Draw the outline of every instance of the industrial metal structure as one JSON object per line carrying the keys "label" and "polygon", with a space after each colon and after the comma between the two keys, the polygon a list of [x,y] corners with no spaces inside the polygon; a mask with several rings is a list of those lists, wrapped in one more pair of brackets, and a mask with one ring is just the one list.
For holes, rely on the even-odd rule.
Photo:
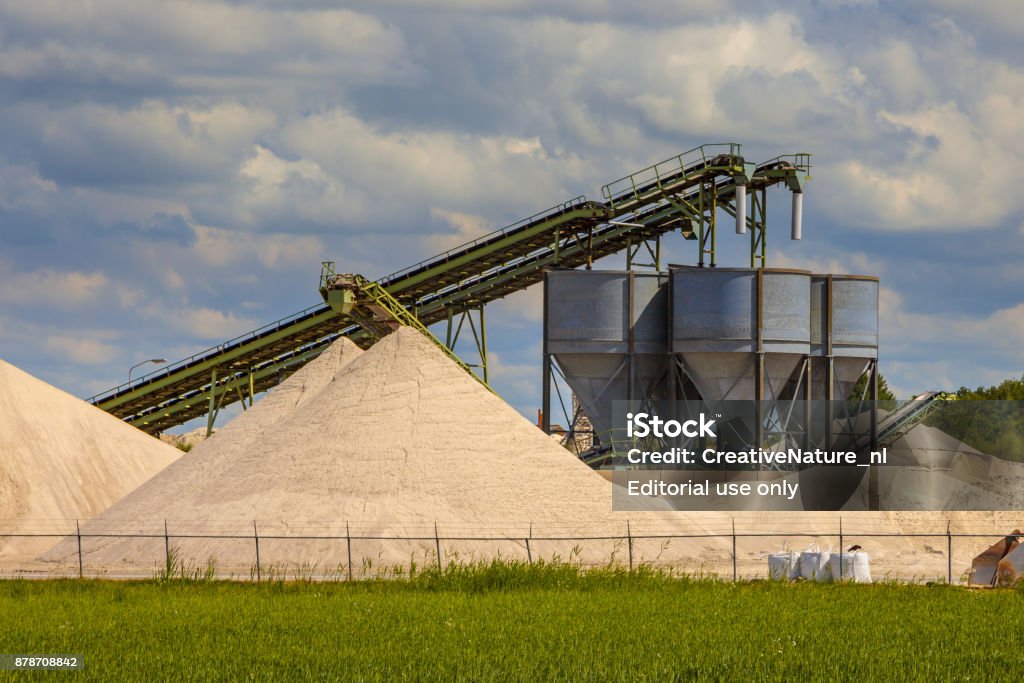
{"label": "industrial metal structure", "polygon": [[556,366],[570,386],[578,401],[570,418],[570,432],[575,433],[581,416],[588,417],[597,436],[612,431],[612,402],[616,400],[650,401],[668,397],[670,388],[665,360],[668,347],[665,333],[668,322],[666,274],[657,272],[552,270],[546,275],[544,298],[544,395],[547,399],[542,408],[542,428],[550,433],[552,412],[550,406],[551,372]]}
{"label": "industrial metal structure", "polygon": [[[739,143],[706,144],[603,186],[602,201],[589,201],[581,196],[375,281],[379,288],[426,326],[447,323],[446,346],[451,350],[467,322],[476,339],[481,377],[486,380],[485,304],[540,282],[546,268],[590,268],[598,258],[625,251],[628,269],[646,251],[657,271],[661,266],[660,237],[675,230],[698,245],[697,264],[712,267],[717,266],[717,219],[720,209],[734,217],[737,232],[750,233],[750,267],[765,266],[767,189],[781,185],[794,193],[793,238],[799,238],[801,197],[810,167],[809,153],[780,156],[756,165],[743,159]],[[322,304],[302,311],[90,398],[93,404],[152,434],[206,414],[211,428],[219,408],[237,401],[251,405],[256,394],[277,384],[343,334],[365,348],[374,342],[374,333],[345,311]]]}
{"label": "industrial metal structure", "polygon": [[[564,380],[580,400],[581,410],[569,417],[571,434],[580,412],[591,419],[598,440],[605,448],[615,441],[613,401],[631,401],[632,408],[664,413],[653,407],[670,400],[698,403],[710,414],[749,409],[756,402],[758,415],[737,415],[730,437],[742,448],[789,440],[787,447],[832,444],[836,438],[854,443],[865,434],[878,435],[874,402],[877,398],[878,314],[878,278],[850,275],[813,275],[808,271],[762,268],[706,268],[673,265],[667,273],[549,271],[545,282],[544,371]],[[856,406],[846,404],[853,386],[866,372],[870,379]]]}

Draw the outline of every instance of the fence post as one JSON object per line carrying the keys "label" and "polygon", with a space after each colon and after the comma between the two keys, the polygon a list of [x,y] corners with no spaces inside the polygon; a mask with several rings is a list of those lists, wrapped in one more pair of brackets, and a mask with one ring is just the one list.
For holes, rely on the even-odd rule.
{"label": "fence post", "polygon": [[631,534],[631,528],[629,520],[627,520],[627,529],[628,551],[629,571],[632,572],[633,570],[633,540]]}
{"label": "fence post", "polygon": [[437,556],[437,560],[438,566],[439,571],[443,571],[439,538],[438,528],[436,520],[434,525],[435,529],[435,544]]}
{"label": "fence post", "polygon": [[349,523],[346,521],[346,534],[347,554],[348,562],[347,566],[348,572],[348,581],[352,581],[352,556],[351,537]]}
{"label": "fence post", "polygon": [[79,566],[79,579],[83,578],[83,560],[82,547],[81,534],[79,520],[76,519],[76,530],[78,554]]}
{"label": "fence post", "polygon": [[256,560],[257,581],[261,581],[261,569],[260,556],[259,537],[256,522],[254,519],[253,523],[255,544]]}
{"label": "fence post", "polygon": [[169,547],[169,538],[167,521],[165,518],[164,523],[164,530],[165,552],[165,567],[169,567],[171,559]]}
{"label": "fence post", "polygon": [[737,560],[737,541],[735,527],[735,521],[733,517],[732,522],[732,552],[733,574],[733,580],[735,583],[738,579]]}
{"label": "fence post", "polygon": [[843,578],[843,563],[844,541],[842,522],[842,518],[840,516],[839,521],[839,569],[840,577],[839,575],[840,582]]}
{"label": "fence post", "polygon": [[952,585],[952,539],[950,521],[947,519],[947,564],[948,562],[947,571],[947,584]]}

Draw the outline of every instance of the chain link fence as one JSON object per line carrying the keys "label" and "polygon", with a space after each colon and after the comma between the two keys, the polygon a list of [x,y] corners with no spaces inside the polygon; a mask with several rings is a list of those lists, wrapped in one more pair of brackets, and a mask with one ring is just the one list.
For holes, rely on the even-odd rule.
{"label": "chain link fence", "polygon": [[585,567],[656,568],[680,575],[740,581],[769,578],[769,555],[790,552],[858,550],[868,560],[874,581],[967,583],[973,558],[1023,525],[1024,519],[1003,518],[982,523],[902,521],[898,526],[887,520],[800,517],[728,519],[685,525],[660,521],[628,521],[609,529],[551,525],[499,529],[468,525],[363,525],[352,523],[233,523],[165,521],[114,528],[71,521],[20,523],[16,528],[0,526],[0,577],[154,578],[168,575],[239,580],[349,580],[402,577],[425,568],[501,560],[520,563],[563,562]]}

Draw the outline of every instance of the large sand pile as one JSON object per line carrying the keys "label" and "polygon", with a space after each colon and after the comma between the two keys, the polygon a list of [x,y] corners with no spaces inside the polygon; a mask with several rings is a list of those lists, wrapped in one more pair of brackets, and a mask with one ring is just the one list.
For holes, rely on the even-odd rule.
{"label": "large sand pile", "polygon": [[[521,555],[527,536],[624,533],[626,516],[611,512],[611,486],[453,363],[417,331],[402,328],[356,358],[357,350],[345,339],[200,446],[87,525],[85,534],[139,531],[161,535],[165,519],[172,534],[253,535],[254,522],[262,537],[261,562],[315,561],[320,565],[347,561],[347,548],[336,541],[297,540],[296,536],[369,536],[355,561],[402,562],[419,552],[433,551],[434,524],[447,536],[516,536],[516,542],[468,541],[452,554],[468,556]],[[83,558],[90,567],[152,566],[164,556],[164,539],[89,539]],[[168,542],[197,563],[213,557],[220,567],[254,561],[254,540],[177,539]],[[424,542],[381,543],[376,537],[423,536]],[[548,554],[568,555],[575,544],[550,545]],[[65,543],[47,557],[66,557],[77,550]],[[673,523],[678,514],[655,515],[657,524]]]}
{"label": "large sand pile", "polygon": [[[96,515],[178,458],[181,452],[89,404],[41,381],[4,361],[0,361],[0,533],[63,533],[74,529],[75,520],[86,520]],[[11,561],[35,554],[52,543],[52,539],[21,539],[0,537],[0,561]]]}
{"label": "large sand pile", "polygon": [[[732,529],[742,535],[736,544],[740,576],[764,575],[767,552],[811,544],[834,548],[858,542],[871,552],[877,576],[938,577],[946,572],[944,531],[949,520],[964,531],[980,523],[998,533],[1006,519],[999,515],[947,515],[928,513],[611,512],[612,486],[452,363],[421,334],[404,328],[360,355],[343,340],[203,444],[84,527],[83,560],[87,574],[148,575],[164,562],[168,552],[196,568],[213,559],[219,574],[249,576],[259,559],[264,577],[273,572],[366,576],[397,565],[433,563],[439,546],[443,562],[497,557],[525,560],[558,556],[592,564],[627,563],[631,549],[622,536],[633,535],[632,560],[670,566],[686,572],[732,575]],[[46,561],[78,564],[74,541],[60,544],[45,556]],[[954,551],[956,565],[969,566],[973,545],[966,541]],[[936,533],[934,537],[896,539],[862,535],[899,532]],[[88,538],[88,534],[149,534],[149,538]]]}

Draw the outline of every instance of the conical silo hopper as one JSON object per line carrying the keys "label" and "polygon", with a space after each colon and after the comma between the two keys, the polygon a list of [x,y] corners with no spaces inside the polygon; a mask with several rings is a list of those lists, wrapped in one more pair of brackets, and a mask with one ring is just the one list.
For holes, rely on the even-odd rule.
{"label": "conical silo hopper", "polygon": [[600,438],[606,443],[613,427],[613,401],[652,401],[668,395],[667,324],[667,278],[665,274],[651,272],[553,270],[546,273],[545,286],[544,351],[554,359]]}
{"label": "conical silo hopper", "polygon": [[[805,271],[774,269],[742,269],[678,267],[672,270],[672,350],[706,402],[726,400],[779,399],[787,382],[801,366],[810,346],[810,273]],[[758,354],[763,354],[763,372],[758,367]]]}
{"label": "conical silo hopper", "polygon": [[[811,283],[811,354],[816,359],[812,374],[812,399],[844,400],[858,381],[878,357],[878,341],[879,279],[870,276],[835,274],[814,274]],[[829,374],[831,374],[832,395],[828,396]]]}

